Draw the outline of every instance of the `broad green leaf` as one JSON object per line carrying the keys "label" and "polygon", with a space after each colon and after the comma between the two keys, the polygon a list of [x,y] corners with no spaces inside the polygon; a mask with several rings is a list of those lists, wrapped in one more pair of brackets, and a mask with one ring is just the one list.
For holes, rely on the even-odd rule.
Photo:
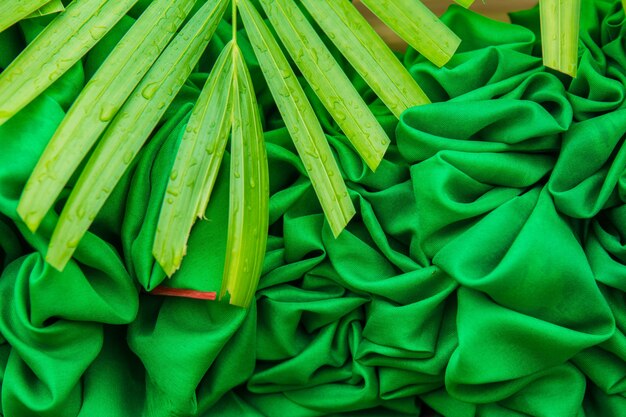
{"label": "broad green leaf", "polygon": [[577,71],[580,10],[581,5],[580,0],[540,0],[540,11],[542,46],[543,58],[544,65],[569,75],[575,78]]}
{"label": "broad green leaf", "polygon": [[61,12],[65,10],[65,9],[61,0],[52,0],[34,12],[29,15],[28,18],[33,18]]}
{"label": "broad green leaf", "polygon": [[399,118],[401,113],[410,107],[430,103],[428,98],[396,56],[357,9],[352,4],[349,0],[322,1],[316,0],[301,0],[304,5],[315,20],[340,51],[391,111]]}
{"label": "broad green leaf", "polygon": [[155,0],[145,11],[116,46],[77,98],[47,146],[27,183],[18,207],[18,212],[31,231],[35,231],[76,169],[129,96],[174,35],[194,4],[196,0]]}
{"label": "broad green leaf", "polygon": [[455,0],[455,2],[465,8],[469,8],[474,2],[476,0]]}
{"label": "broad green leaf", "polygon": [[213,0],[205,3],[183,28],[156,61],[117,114],[107,129],[83,171],[62,212],[52,236],[46,259],[55,269],[62,270],[71,257],[76,247],[128,167],[180,89],[201,56],[213,34],[228,4],[228,0]]}
{"label": "broad green leaf", "polygon": [[187,242],[191,229],[198,214],[204,215],[207,205],[201,206],[205,196],[210,196],[214,185],[229,137],[232,123],[233,51],[232,41],[222,51],[197,101],[182,138],[171,174],[162,206],[152,253],[169,277],[179,268],[186,251]]}
{"label": "broad green leaf", "polygon": [[51,0],[4,0],[0,2],[0,33],[17,22],[25,18],[45,5]]}
{"label": "broad green leaf", "polygon": [[261,122],[251,78],[240,50],[234,47],[235,75],[233,113],[233,125],[231,141],[231,164],[229,218],[226,260],[220,297],[224,296],[227,291],[230,295],[230,303],[237,306],[248,307],[253,299],[261,273],[266,247],[269,210],[269,184],[268,165]]}
{"label": "broad green leaf", "polygon": [[388,137],[331,53],[293,0],[261,0],[261,4],[285,47],[306,79],[336,122],[370,168],[375,171],[382,159],[390,142]]}
{"label": "broad green leaf", "polygon": [[460,39],[444,24],[440,21],[434,13],[418,0],[362,0],[362,3],[411,46],[433,63],[440,67],[446,64],[456,51],[460,43]]}
{"label": "broad green leaf", "polygon": [[298,80],[280,47],[254,6],[247,0],[239,0],[239,7],[243,21],[261,68],[283,119],[307,171],[334,235],[338,236],[355,214],[355,209],[349,196],[348,191],[319,121]]}
{"label": "broad green leaf", "polygon": [[74,0],[65,11],[57,16],[0,75],[0,126],[29,103],[62,75],[83,56],[121,19],[137,0]]}

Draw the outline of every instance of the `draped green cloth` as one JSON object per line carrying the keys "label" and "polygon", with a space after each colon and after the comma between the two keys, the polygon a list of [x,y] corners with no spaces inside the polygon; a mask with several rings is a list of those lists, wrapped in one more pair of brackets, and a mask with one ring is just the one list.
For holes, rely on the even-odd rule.
{"label": "draped green cloth", "polygon": [[[574,80],[545,69],[541,64],[538,9],[512,14],[514,24],[498,23],[453,5],[442,18],[463,40],[459,51],[445,68],[438,69],[411,50],[401,58],[434,103],[405,111],[399,123],[347,63],[337,56],[393,141],[377,173],[369,171],[310,89],[306,88],[342,169],[358,214],[338,239],[334,238],[244,35],[240,39],[253,75],[263,117],[271,177],[270,224],[267,253],[256,301],[248,311],[223,303],[148,294],[159,285],[208,291],[220,288],[226,236],[228,177],[220,176],[204,221],[194,226],[183,268],[169,281],[151,256],[152,241],[168,175],[187,118],[219,50],[230,37],[230,26],[223,22],[202,61],[78,247],[74,258],[61,274],[43,262],[48,241],[72,183],[35,235],[16,217],[17,202],[27,178],[72,101],[140,11],[134,9],[84,59],[0,130],[0,414],[7,417],[252,416],[391,416],[414,415],[457,417],[609,417],[626,415],[626,149],[623,140],[626,130],[626,39],[623,10],[620,1],[583,1],[579,76]],[[4,68],[43,27],[43,18],[24,22],[0,35],[0,68]]]}

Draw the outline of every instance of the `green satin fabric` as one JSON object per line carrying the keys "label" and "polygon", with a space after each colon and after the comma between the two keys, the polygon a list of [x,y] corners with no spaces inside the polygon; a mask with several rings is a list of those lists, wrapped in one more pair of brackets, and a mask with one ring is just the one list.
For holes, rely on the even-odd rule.
{"label": "green satin fabric", "polygon": [[[513,14],[513,25],[495,22],[453,5],[443,19],[464,40],[458,53],[445,68],[437,69],[410,50],[401,58],[434,103],[405,111],[399,123],[344,61],[336,54],[393,141],[376,174],[369,171],[308,87],[307,92],[323,124],[359,213],[340,237],[334,239],[244,35],[240,39],[251,69],[262,112],[271,174],[270,226],[267,253],[256,301],[248,311],[220,303],[147,294],[159,285],[205,290],[219,289],[225,247],[228,192],[227,162],[218,181],[205,220],[194,226],[183,268],[169,281],[150,255],[160,204],[181,133],[209,69],[231,31],[224,21],[201,62],[106,205],[63,274],[43,263],[46,245],[72,183],[36,235],[29,232],[14,213],[24,183],[69,105],[140,11],[134,10],[84,58],[53,86],[0,129],[0,413],[8,417],[248,416],[391,416],[414,415],[457,417],[606,417],[626,415],[626,300],[626,184],[623,137],[626,132],[624,14],[620,1],[583,1],[580,74],[574,81],[541,67],[538,9]],[[41,29],[45,19],[37,19],[0,33],[0,68],[4,68]]]}

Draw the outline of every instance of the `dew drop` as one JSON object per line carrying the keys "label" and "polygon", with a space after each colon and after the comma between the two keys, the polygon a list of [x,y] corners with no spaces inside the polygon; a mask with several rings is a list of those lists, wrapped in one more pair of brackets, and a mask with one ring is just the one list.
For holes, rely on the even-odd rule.
{"label": "dew drop", "polygon": [[90,27],[89,32],[92,38],[97,41],[101,39],[107,32],[107,27],[103,26],[95,26],[91,28]]}
{"label": "dew drop", "polygon": [[99,118],[102,122],[107,122],[111,120],[115,115],[117,112],[117,108],[109,103],[104,103],[106,104],[103,104],[100,111]]}
{"label": "dew drop", "polygon": [[156,83],[151,83],[144,87],[142,91],[142,96],[146,99],[151,100],[154,95],[158,89],[159,85]]}

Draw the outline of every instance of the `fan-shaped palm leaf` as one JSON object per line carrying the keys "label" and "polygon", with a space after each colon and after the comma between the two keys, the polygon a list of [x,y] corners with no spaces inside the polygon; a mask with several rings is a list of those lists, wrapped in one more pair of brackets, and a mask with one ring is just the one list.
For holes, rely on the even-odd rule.
{"label": "fan-shaped palm leaf", "polygon": [[[263,137],[252,82],[236,40],[238,7],[261,68],[306,169],[334,234],[338,236],[355,212],[340,171],[320,125],[296,75],[275,38],[250,0],[203,0],[198,11],[170,42],[196,0],[154,0],[108,57],[76,101],[48,145],[21,198],[18,212],[31,229],[35,229],[92,146],[98,143],[64,208],[51,240],[47,261],[61,270],[104,203],[198,61],[229,3],[233,11],[233,41],[227,45],[212,71],[192,113],[174,164],[162,208],[152,253],[169,276],[180,266],[193,221],[204,214],[230,134],[231,138],[231,192],[227,250],[222,295],[229,291],[232,304],[247,306],[252,299],[262,266],[267,231],[268,177]],[[370,168],[376,169],[390,141],[295,0],[260,0],[262,6],[279,39],[305,79]],[[47,88],[85,54],[134,4],[137,0],[73,0],[0,76],[0,124],[4,123]],[[427,97],[392,53],[347,0],[298,0],[340,51],[396,116],[411,106],[428,103]],[[408,43],[436,65],[445,65],[461,41],[418,0],[362,0],[364,4]],[[542,24],[546,65],[574,75],[576,62],[577,20],[580,0],[541,0]],[[0,30],[38,10],[50,1],[25,0],[0,5]],[[467,8],[473,0],[456,0]]]}

